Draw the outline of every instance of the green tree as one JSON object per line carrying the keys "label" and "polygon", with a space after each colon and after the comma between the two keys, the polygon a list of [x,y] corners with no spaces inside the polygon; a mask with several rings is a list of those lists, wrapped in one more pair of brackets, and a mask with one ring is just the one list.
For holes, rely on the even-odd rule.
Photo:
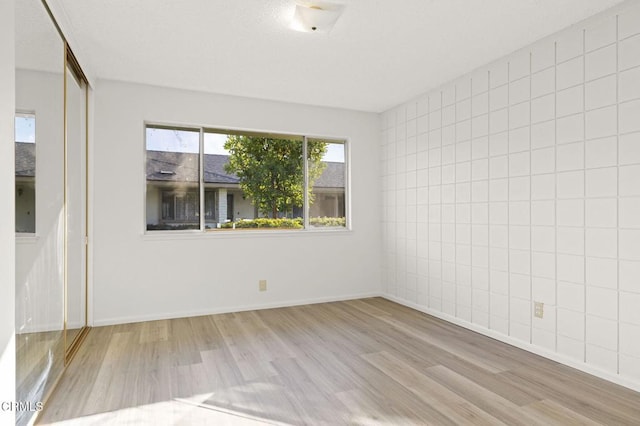
{"label": "green tree", "polygon": [[[230,152],[229,162],[225,166],[225,170],[229,173],[234,173],[239,177],[241,190],[250,197],[261,213],[276,218],[279,212],[285,212],[293,208],[302,206],[304,197],[303,186],[304,171],[303,152],[303,144],[299,141],[240,135],[229,135],[223,147]],[[326,164],[321,161],[327,149],[327,144],[319,139],[307,142],[309,193],[309,201],[312,202],[312,194],[311,190],[313,183],[323,172]]]}

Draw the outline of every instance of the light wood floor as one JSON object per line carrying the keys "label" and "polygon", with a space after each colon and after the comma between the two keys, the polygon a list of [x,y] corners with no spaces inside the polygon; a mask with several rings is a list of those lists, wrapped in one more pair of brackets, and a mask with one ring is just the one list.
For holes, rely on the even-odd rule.
{"label": "light wood floor", "polygon": [[33,400],[34,396],[41,397],[46,390],[41,382],[44,381],[48,384],[55,381],[55,377],[60,373],[63,367],[62,359],[64,354],[62,330],[54,331],[16,334],[16,395],[18,400]]}
{"label": "light wood floor", "polygon": [[[42,401],[51,389],[64,368],[64,351],[63,330],[42,332],[24,333],[16,333],[16,401]],[[27,425],[35,413],[28,411],[18,411],[16,415],[16,425]]]}
{"label": "light wood floor", "polygon": [[39,419],[42,425],[64,420],[66,424],[342,424],[435,424],[439,425],[482,424],[532,425],[567,424],[640,424],[640,394],[380,298],[93,328]]}

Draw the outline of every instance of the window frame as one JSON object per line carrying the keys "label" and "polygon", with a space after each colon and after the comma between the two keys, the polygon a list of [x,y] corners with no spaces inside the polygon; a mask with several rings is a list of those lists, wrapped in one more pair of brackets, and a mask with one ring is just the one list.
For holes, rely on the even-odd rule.
{"label": "window frame", "polygon": [[[143,135],[143,162],[142,171],[143,199],[142,235],[151,239],[165,239],[171,236],[182,238],[186,237],[217,236],[242,236],[277,235],[339,234],[352,232],[351,191],[351,171],[350,138],[336,135],[301,134],[288,132],[234,128],[225,126],[208,126],[189,124],[170,124],[166,122],[144,121],[142,129]],[[308,202],[309,195],[307,190],[304,191],[303,212],[303,229],[295,229],[278,228],[270,229],[243,229],[241,233],[231,229],[225,230],[207,228],[206,223],[204,172],[204,133],[235,134],[251,136],[295,138],[303,138],[303,182],[304,188],[308,188],[307,144],[308,139],[322,139],[334,143],[342,144],[344,148],[344,203],[345,227],[313,227],[309,225],[309,218],[310,206]],[[199,175],[198,188],[200,199],[200,207],[199,214],[200,220],[199,229],[163,230],[147,230],[147,169],[147,128],[156,128],[199,132]]]}

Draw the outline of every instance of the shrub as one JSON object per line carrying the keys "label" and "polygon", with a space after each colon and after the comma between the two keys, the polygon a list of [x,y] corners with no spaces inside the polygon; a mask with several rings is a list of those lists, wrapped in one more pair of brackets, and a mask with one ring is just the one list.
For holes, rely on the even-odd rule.
{"label": "shrub", "polygon": [[310,218],[309,223],[311,226],[318,227],[346,227],[346,217],[313,217],[315,218]]}
{"label": "shrub", "polygon": [[195,230],[199,229],[199,225],[195,224],[182,224],[178,225],[164,224],[147,224],[147,230],[186,230],[195,229]]}
{"label": "shrub", "polygon": [[246,220],[242,220],[235,222],[228,222],[221,225],[221,228],[225,229],[229,229],[233,228],[240,229],[267,228],[292,229],[299,229],[303,228],[303,222],[302,218],[293,218],[295,219],[285,218],[272,219],[270,218],[255,218],[257,219]]}
{"label": "shrub", "polygon": [[[303,218],[279,218],[275,219],[269,218],[257,218],[255,219],[241,220],[234,222],[227,222],[220,225],[221,229],[230,229],[234,228],[241,229],[254,229],[258,228],[283,229],[303,229]],[[314,227],[346,227],[346,219],[343,217],[315,217],[309,219],[309,224]],[[178,225],[164,224],[147,224],[147,230],[176,230],[199,229],[198,225],[190,224],[192,225],[182,224]],[[208,224],[207,229],[213,229]]]}

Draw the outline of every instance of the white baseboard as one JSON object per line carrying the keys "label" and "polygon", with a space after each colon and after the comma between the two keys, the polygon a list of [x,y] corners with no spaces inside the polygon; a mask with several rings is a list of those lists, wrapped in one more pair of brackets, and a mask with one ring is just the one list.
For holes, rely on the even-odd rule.
{"label": "white baseboard", "polygon": [[67,324],[67,329],[78,329],[84,327],[84,321],[80,320],[76,321],[69,321]]}
{"label": "white baseboard", "polygon": [[[17,330],[16,334],[42,333],[42,332],[63,331],[63,324],[53,323],[49,323],[45,324],[29,324],[18,330]],[[67,329],[75,329],[82,328],[84,325],[83,321],[77,321],[71,322],[71,321],[67,323]]]}
{"label": "white baseboard", "polygon": [[460,319],[441,312],[430,309],[425,307],[388,294],[381,294],[381,297],[402,305],[422,312],[470,330],[535,354],[573,368],[622,386],[640,392],[640,382],[632,379],[613,374],[590,365],[583,363],[549,350],[514,338]]}
{"label": "white baseboard", "polygon": [[291,301],[225,307],[215,308],[207,310],[188,311],[143,315],[139,316],[121,317],[116,317],[94,320],[92,326],[103,326],[133,323],[148,321],[183,318],[217,314],[269,309],[323,303],[334,302],[382,296],[380,292],[368,292],[348,295],[295,300]]}
{"label": "white baseboard", "polygon": [[63,323],[46,323],[44,324],[28,324],[16,331],[16,334],[23,334],[36,333],[56,331],[63,331]]}

